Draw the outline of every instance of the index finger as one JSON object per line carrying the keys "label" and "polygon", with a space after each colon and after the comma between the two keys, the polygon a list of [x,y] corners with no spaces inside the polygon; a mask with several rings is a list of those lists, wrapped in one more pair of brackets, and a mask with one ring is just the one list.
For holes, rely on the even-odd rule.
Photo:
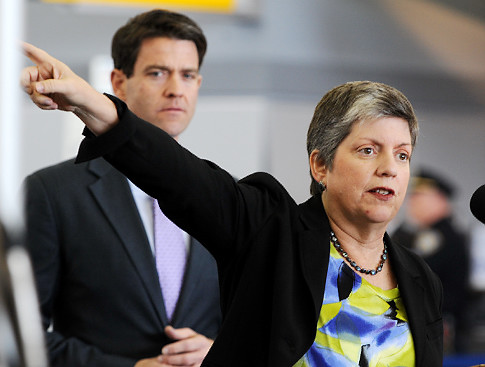
{"label": "index finger", "polygon": [[41,49],[36,47],[31,44],[26,42],[22,42],[22,47],[26,56],[34,63],[38,65],[44,62],[50,61],[49,58],[51,58],[49,54]]}
{"label": "index finger", "polygon": [[70,71],[69,67],[49,54],[45,51],[33,45],[23,41],[23,47],[25,55],[33,62],[34,62],[39,69],[39,73],[43,79],[52,79],[50,78],[58,79],[64,74]]}
{"label": "index finger", "polygon": [[189,328],[180,328],[176,329],[171,326],[167,326],[164,331],[168,337],[174,340],[179,340],[186,339],[198,334],[195,331]]}

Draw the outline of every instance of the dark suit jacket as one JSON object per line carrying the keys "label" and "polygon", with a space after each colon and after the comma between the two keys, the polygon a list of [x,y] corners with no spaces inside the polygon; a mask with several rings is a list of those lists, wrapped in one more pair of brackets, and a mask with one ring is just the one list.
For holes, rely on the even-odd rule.
{"label": "dark suit jacket", "polygon": [[[101,158],[84,164],[76,165],[71,160],[39,171],[26,178],[26,208],[27,242],[32,259],[38,288],[44,327],[53,322],[53,331],[47,333],[47,342],[52,366],[73,367],[77,366],[104,367],[134,366],[135,360],[159,355],[162,346],[169,342],[162,329],[168,324],[154,260],[143,225],[126,178]],[[214,259],[198,242],[192,239],[183,288],[172,325],[176,327],[188,327],[211,338],[217,335],[221,321],[217,270]]]}
{"label": "dark suit jacket", "polygon": [[[298,206],[284,188],[269,174],[257,173],[235,183],[230,175],[212,163],[199,159],[181,147],[167,135],[134,116],[121,101],[113,98],[121,121],[115,128],[96,138],[85,129],[87,138],[82,142],[78,156],[78,162],[101,155],[152,196],[161,198],[164,212],[174,221],[205,244],[218,263],[221,286],[221,301],[224,319],[220,333],[202,366],[235,367],[252,366],[290,367],[300,359],[313,343],[324,293],[329,254],[329,223],[320,197],[316,196]],[[442,291],[439,279],[420,258],[404,248],[390,243],[389,256],[405,304],[416,353],[416,367],[442,367],[442,335],[443,331],[441,315]],[[163,180],[168,174],[172,180]]]}

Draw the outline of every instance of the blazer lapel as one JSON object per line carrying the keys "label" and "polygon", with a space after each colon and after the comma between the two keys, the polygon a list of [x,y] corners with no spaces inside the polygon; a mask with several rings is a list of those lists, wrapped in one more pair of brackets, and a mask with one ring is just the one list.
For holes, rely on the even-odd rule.
{"label": "blazer lapel", "polygon": [[[314,196],[300,206],[301,220],[306,229],[300,236],[299,240],[302,268],[313,299],[317,319],[322,305],[329,258],[329,239],[330,226],[320,197]],[[389,258],[398,283],[399,289],[405,305],[411,332],[413,337],[416,359],[416,366],[419,366],[425,355],[424,345],[426,340],[425,319],[423,311],[425,307],[424,302],[424,290],[419,272],[415,266],[402,251],[399,247],[392,245],[389,237],[386,233],[386,241],[391,244],[389,251]]]}
{"label": "blazer lapel", "polygon": [[[404,255],[399,247],[391,244],[389,251],[389,258],[398,284],[399,290],[405,306],[410,328],[413,338],[416,360],[416,366],[419,366],[425,352],[424,348],[426,340],[426,329],[422,326],[426,324],[424,312],[425,307],[424,300],[424,290],[421,278],[418,270],[412,262],[407,260],[408,257]],[[386,234],[387,243],[391,243],[389,236]]]}
{"label": "blazer lapel", "polygon": [[89,162],[89,170],[100,178],[97,181],[90,185],[89,189],[118,236],[132,262],[144,284],[148,294],[159,316],[161,326],[168,324],[154,260],[142,221],[140,217],[128,183],[126,178],[102,159],[97,159]]}
{"label": "blazer lapel", "polygon": [[300,233],[299,241],[301,260],[301,266],[303,270],[305,279],[309,287],[313,299],[315,315],[318,320],[323,300],[327,272],[329,257],[329,233],[330,229],[327,217],[320,197],[315,196],[300,205],[301,214],[300,218],[303,224],[307,229]]}

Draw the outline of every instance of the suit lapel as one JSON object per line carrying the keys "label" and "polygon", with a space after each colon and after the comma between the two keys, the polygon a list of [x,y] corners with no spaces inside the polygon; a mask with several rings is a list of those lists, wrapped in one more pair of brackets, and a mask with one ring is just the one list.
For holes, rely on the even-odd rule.
{"label": "suit lapel", "polygon": [[144,284],[148,294],[160,318],[160,325],[165,325],[168,323],[153,256],[150,247],[143,224],[140,217],[128,183],[125,177],[102,159],[97,159],[89,162],[89,170],[100,178],[97,181],[90,185],[89,189],[106,217],[114,229]]}
{"label": "suit lapel", "polygon": [[190,240],[190,250],[186,265],[184,280],[183,285],[180,291],[179,298],[174,315],[173,321],[181,321],[179,315],[186,315],[193,311],[193,302],[190,302],[190,294],[196,294],[196,289],[205,286],[200,284],[201,276],[205,269],[205,266],[210,265],[203,261],[202,261],[205,257],[202,253],[202,246],[195,243],[195,239],[191,237]]}
{"label": "suit lapel", "polygon": [[[408,256],[406,256],[398,246],[390,244],[389,253],[389,257],[398,285],[401,297],[403,299],[408,319],[409,325],[413,338],[416,360],[416,366],[419,366],[425,352],[424,347],[426,343],[426,329],[422,326],[426,324],[425,315],[423,311],[426,309],[424,302],[425,298],[424,290],[421,278],[419,272],[414,263],[408,260]],[[386,233],[386,240],[390,243],[389,237]]]}

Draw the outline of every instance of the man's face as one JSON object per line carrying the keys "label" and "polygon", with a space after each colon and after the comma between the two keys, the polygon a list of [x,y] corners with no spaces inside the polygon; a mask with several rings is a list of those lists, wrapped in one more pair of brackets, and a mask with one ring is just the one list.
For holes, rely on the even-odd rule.
{"label": "man's face", "polygon": [[133,73],[128,79],[122,71],[117,69],[113,70],[111,77],[114,93],[121,99],[127,103],[129,109],[141,118],[159,127],[176,139],[181,132],[187,127],[195,111],[198,94],[202,79],[198,72],[198,55],[196,47],[192,41],[172,39],[160,37],[143,40],[134,68]]}
{"label": "man's face", "polygon": [[407,204],[407,211],[411,220],[421,227],[426,228],[431,226],[451,214],[451,207],[448,198],[436,187],[425,185],[419,185],[413,189],[409,196]]}

